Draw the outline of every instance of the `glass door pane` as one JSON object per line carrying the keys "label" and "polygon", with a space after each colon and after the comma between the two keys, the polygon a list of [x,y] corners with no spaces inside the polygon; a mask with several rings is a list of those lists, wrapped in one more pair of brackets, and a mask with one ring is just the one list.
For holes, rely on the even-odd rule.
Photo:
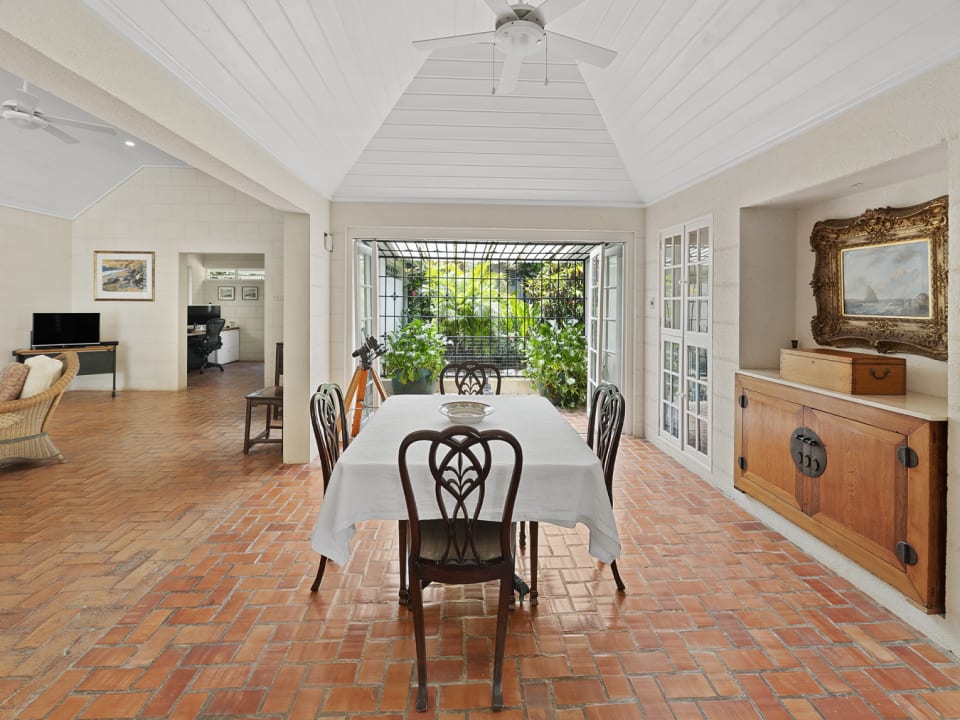
{"label": "glass door pane", "polygon": [[661,362],[662,366],[661,411],[661,432],[675,439],[680,439],[680,374],[679,370],[680,342],[665,340],[662,344],[662,351]]}
{"label": "glass door pane", "polygon": [[602,320],[603,313],[601,285],[603,270],[603,256],[602,247],[598,246],[591,251],[587,265],[587,280],[586,284],[587,300],[586,304],[587,310],[586,322],[588,363],[587,368],[587,401],[588,405],[601,376],[602,366],[601,348],[603,327]]}
{"label": "glass door pane", "polygon": [[[356,334],[354,348],[360,348],[365,342],[367,338],[376,335],[377,321],[376,315],[377,281],[377,257],[375,245],[372,247],[365,242],[357,240],[355,244],[356,290]],[[380,397],[373,380],[373,370],[367,373],[365,386],[363,390],[363,399],[361,415],[361,426],[379,405]],[[345,408],[352,421],[356,404],[351,397],[346,404],[355,406]],[[354,372],[360,372],[359,361]]]}
{"label": "glass door pane", "polygon": [[615,384],[622,389],[623,383],[620,362],[622,342],[620,318],[622,311],[621,291],[622,277],[622,246],[605,245],[604,250],[603,295],[603,311],[602,354],[599,380]]}

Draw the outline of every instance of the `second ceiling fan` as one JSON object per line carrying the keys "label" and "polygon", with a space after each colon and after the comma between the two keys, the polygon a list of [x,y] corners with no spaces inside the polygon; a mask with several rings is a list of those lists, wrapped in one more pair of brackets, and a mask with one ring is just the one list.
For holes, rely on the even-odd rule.
{"label": "second ceiling fan", "polygon": [[511,93],[516,89],[522,61],[542,48],[544,42],[548,42],[549,49],[576,60],[600,67],[607,67],[617,55],[614,51],[577,39],[551,32],[547,41],[546,25],[585,0],[546,0],[536,7],[523,3],[512,5],[506,0],[485,0],[486,4],[496,13],[495,29],[491,31],[413,41],[415,47],[429,50],[458,47],[474,44],[492,43],[505,57],[499,82],[495,90],[497,94]]}

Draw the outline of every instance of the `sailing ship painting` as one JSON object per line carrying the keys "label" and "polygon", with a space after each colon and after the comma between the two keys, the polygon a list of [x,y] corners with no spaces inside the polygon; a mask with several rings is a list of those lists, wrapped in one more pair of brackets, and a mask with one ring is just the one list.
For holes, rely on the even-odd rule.
{"label": "sailing ship painting", "polygon": [[843,249],[841,253],[842,307],[844,316],[868,317],[930,318],[930,266],[929,255],[930,245],[928,239]]}

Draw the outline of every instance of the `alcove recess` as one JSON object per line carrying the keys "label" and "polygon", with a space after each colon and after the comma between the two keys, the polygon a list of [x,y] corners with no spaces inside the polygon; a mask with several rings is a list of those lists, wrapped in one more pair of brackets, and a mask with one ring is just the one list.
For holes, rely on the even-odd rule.
{"label": "alcove recess", "polygon": [[[740,369],[779,369],[779,349],[789,347],[792,339],[797,340],[801,348],[817,347],[812,335],[811,320],[817,312],[811,284],[815,257],[810,245],[810,233],[819,219],[856,217],[868,209],[886,207],[903,207],[921,203],[947,193],[946,146],[938,146],[826,183],[740,209],[740,319],[739,332]],[[947,363],[915,355],[901,355],[906,359],[907,391],[947,398]],[[848,348],[860,352],[872,352],[871,348]]]}
{"label": "alcove recess", "polygon": [[[897,356],[906,359],[906,396],[893,396],[889,402],[821,390],[779,380],[779,352],[795,339],[801,348],[816,348],[810,327],[817,308],[810,283],[815,259],[809,242],[813,226],[818,220],[855,218],[868,209],[917,205],[947,193],[946,152],[941,146],[740,211],[740,366],[743,371],[736,379],[734,485],[887,582],[929,613],[942,612],[944,608],[947,363],[912,354]],[[858,504],[874,503],[881,531],[877,536],[850,521],[859,513],[834,501],[837,476],[849,471],[865,478],[888,477],[889,482],[864,482]],[[825,491],[818,473],[795,468],[793,440],[804,443],[797,454],[827,468],[829,483]],[[885,475],[874,469],[851,470],[851,462],[882,461]],[[814,451],[826,451],[827,459],[817,461]],[[914,414],[914,407],[926,408],[924,413]],[[870,353],[869,347],[848,349]],[[837,466],[837,452],[846,462]],[[876,445],[880,436],[887,445]]]}

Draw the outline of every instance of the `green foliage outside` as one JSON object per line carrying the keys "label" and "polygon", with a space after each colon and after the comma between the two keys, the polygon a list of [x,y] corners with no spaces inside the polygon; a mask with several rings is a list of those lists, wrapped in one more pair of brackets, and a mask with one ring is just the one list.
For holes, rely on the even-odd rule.
{"label": "green foliage outside", "polygon": [[445,356],[447,341],[432,322],[416,319],[387,335],[387,350],[382,359],[384,375],[395,377],[398,381],[410,383],[420,379],[420,369],[429,371],[428,381],[431,382],[437,379],[446,363]]}
{"label": "green foliage outside", "polygon": [[542,321],[575,322],[583,323],[585,316],[584,301],[585,291],[583,263],[570,263],[550,262],[542,265],[539,272],[528,275],[524,280],[524,293],[533,305],[534,314]]}
{"label": "green foliage outside", "polygon": [[510,290],[507,277],[502,273],[494,271],[489,262],[478,262],[466,267],[463,263],[449,261],[441,262],[431,261],[426,268],[424,287],[433,303],[433,313],[443,334],[462,336],[526,335],[534,323],[530,305]]}
{"label": "green foliage outside", "polygon": [[433,380],[444,367],[444,353],[451,344],[447,337],[456,338],[460,354],[480,360],[497,362],[497,356],[514,357],[526,344],[527,374],[555,403],[565,406],[582,405],[586,394],[586,344],[584,332],[584,267],[582,263],[551,262],[518,264],[517,268],[522,284],[522,294],[513,290],[506,274],[498,271],[488,262],[467,263],[452,261],[404,261],[402,268],[405,297],[403,318],[406,324],[387,338],[388,351],[384,357],[384,373],[390,375],[398,371],[409,381],[416,379],[418,369],[429,369]]}
{"label": "green foliage outside", "polygon": [[587,381],[586,341],[583,323],[542,323],[527,337],[527,376],[535,383],[543,394],[556,404],[565,407],[576,407],[585,404]]}

